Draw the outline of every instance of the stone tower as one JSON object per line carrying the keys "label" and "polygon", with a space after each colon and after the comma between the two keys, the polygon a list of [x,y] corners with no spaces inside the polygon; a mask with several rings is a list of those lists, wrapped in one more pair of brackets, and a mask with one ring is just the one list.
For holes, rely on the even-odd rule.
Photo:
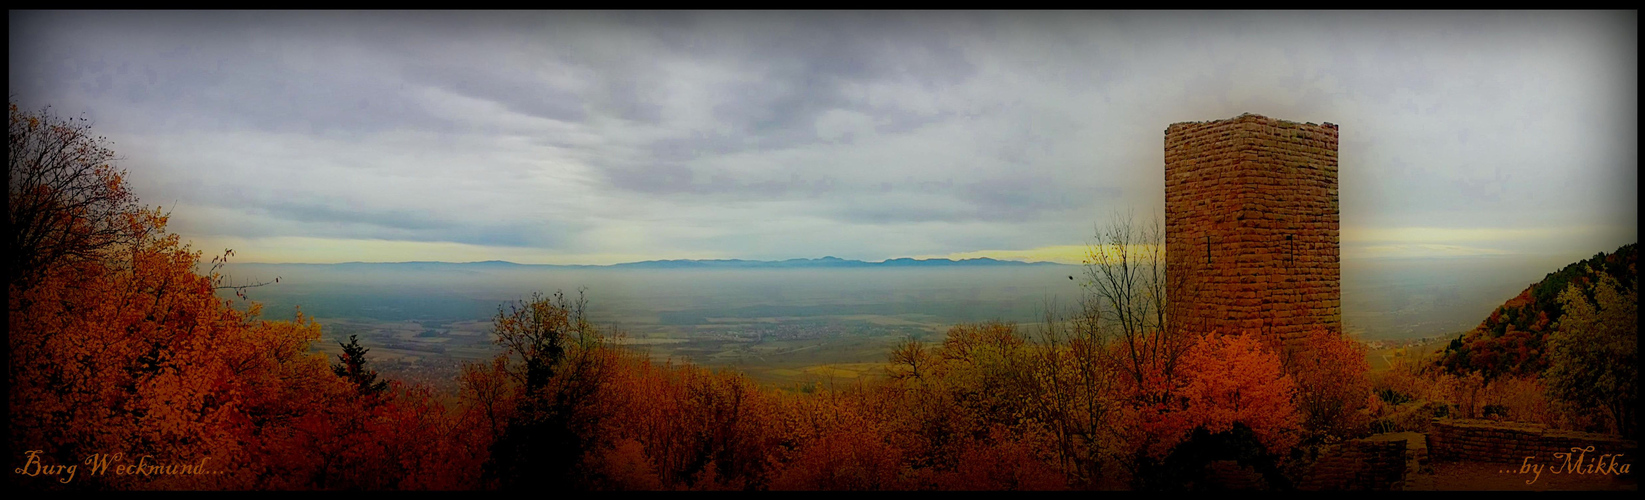
{"label": "stone tower", "polygon": [[1173,123],[1165,131],[1166,246],[1171,275],[1167,290],[1177,324],[1206,331],[1249,332],[1280,336],[1288,344],[1316,324],[1341,332],[1339,224],[1337,169],[1338,127],[1333,124],[1296,123],[1248,113],[1222,121]]}

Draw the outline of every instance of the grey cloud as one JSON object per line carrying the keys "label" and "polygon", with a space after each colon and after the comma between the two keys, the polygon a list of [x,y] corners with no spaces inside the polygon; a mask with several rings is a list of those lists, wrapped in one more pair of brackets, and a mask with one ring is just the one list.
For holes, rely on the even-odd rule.
{"label": "grey cloud", "polygon": [[[380,71],[408,61],[385,49],[393,43],[359,43],[365,40],[339,36],[346,15],[330,17],[317,14],[274,13],[261,22],[236,13],[187,13],[170,17],[148,13],[85,13],[84,20],[59,13],[39,13],[11,22],[28,33],[23,50],[13,47],[12,84],[30,99],[56,93],[52,87],[68,82],[93,99],[107,98],[105,109],[143,103],[133,121],[171,118],[158,124],[165,128],[214,130],[240,127],[283,132],[315,133],[328,131],[375,132],[407,127],[452,131],[452,125],[423,113],[418,104],[404,98],[398,73]],[[256,34],[265,30],[280,36],[307,34],[264,46]],[[327,68],[320,72],[304,71],[289,64],[292,60]],[[182,109],[196,114],[192,121],[157,111]],[[119,71],[122,67],[141,68],[137,71]]]}
{"label": "grey cloud", "polygon": [[843,208],[835,215],[839,220],[850,221],[857,223],[879,225],[897,225],[928,222],[959,222],[987,216],[985,212],[968,209],[954,209],[919,207],[902,207],[881,203],[880,204],[847,206]]}
{"label": "grey cloud", "polygon": [[781,33],[766,39],[753,40],[729,33],[713,37],[707,54],[715,54],[714,47],[740,47],[746,51],[736,53],[740,65],[760,78],[723,90],[730,98],[713,109],[717,124],[753,137],[757,149],[779,149],[815,141],[813,124],[819,115],[833,109],[863,111],[885,119],[892,130],[907,130],[926,121],[895,109],[876,109],[841,92],[844,84],[883,81],[913,81],[930,90],[957,84],[973,75],[977,70],[953,41],[964,32],[943,32],[942,23],[923,20],[913,14],[872,15],[861,13],[827,13],[798,18],[751,15],[748,19],[724,20],[723,27],[745,20],[751,27],[731,33],[761,32],[783,28]]}
{"label": "grey cloud", "polygon": [[[143,149],[142,165],[186,164],[155,168],[159,197],[250,212],[249,220],[197,226],[218,234],[362,237],[621,252],[650,251],[601,245],[647,244],[736,255],[812,256],[810,244],[902,255],[1084,241],[1091,222],[1113,208],[1158,206],[1160,133],[1172,121],[1222,119],[1244,112],[1341,125],[1344,221],[1419,227],[1437,218],[1486,226],[1516,219],[1568,224],[1588,213],[1629,225],[1637,208],[1637,19],[1636,13],[572,12],[16,12],[9,16],[9,85],[22,105],[86,114],[114,136],[173,146]],[[657,220],[690,215],[703,229],[652,242]],[[316,186],[322,195],[257,197],[245,193],[297,193]],[[430,197],[461,185],[462,196],[430,202]],[[262,155],[255,161],[233,158],[237,150]],[[593,239],[595,218],[611,231]],[[504,116],[463,116],[497,108]]]}
{"label": "grey cloud", "polygon": [[973,183],[966,187],[961,198],[985,213],[1000,213],[1008,220],[1024,220],[1044,213],[1070,210],[1084,206],[1092,199],[1118,199],[1123,193],[1121,189],[1109,186],[1093,188],[1085,186],[1075,190],[1065,182],[1042,176],[1011,176]]}
{"label": "grey cloud", "polygon": [[648,145],[649,158],[653,161],[664,162],[682,162],[704,157],[710,157],[743,151],[751,148],[742,138],[717,130],[707,133],[695,131],[688,135],[660,139]]}
{"label": "grey cloud", "polygon": [[452,223],[439,220],[431,214],[419,213],[407,210],[379,210],[348,208],[341,208],[325,204],[282,201],[277,201],[257,207],[272,217],[307,223],[330,222],[368,224],[390,229],[417,230],[440,229],[452,227]]}
{"label": "grey cloud", "polygon": [[504,221],[485,223],[458,223],[420,220],[404,213],[342,210],[325,207],[295,205],[272,208],[262,207],[245,207],[238,210],[241,215],[230,221],[213,220],[199,221],[185,219],[178,229],[216,235],[252,238],[290,236],[353,239],[376,239],[427,242],[451,242],[485,246],[534,247],[548,249],[565,249],[576,234],[588,229],[587,224],[566,222]]}
{"label": "grey cloud", "polygon": [[[1058,219],[1077,220],[1089,215],[1080,211],[1096,203],[1114,202],[1123,192],[1115,187],[1076,187],[1041,177],[1026,176],[1022,177],[1003,177],[963,184],[947,184],[926,182],[914,184],[884,183],[877,193],[844,199],[828,215],[838,221],[852,224],[897,225],[935,222],[952,223],[1018,223]],[[917,202],[908,201],[911,193],[919,193]]]}
{"label": "grey cloud", "polygon": [[605,168],[603,172],[605,179],[611,186],[627,190],[650,193],[679,193],[692,191],[693,172],[690,168],[678,163],[659,163],[642,167],[616,168]]}
{"label": "grey cloud", "polygon": [[477,64],[471,61],[455,61],[449,66],[437,66],[431,62],[420,61],[409,64],[404,74],[407,81],[439,87],[460,94],[498,103],[511,111],[526,115],[568,122],[580,122],[587,118],[585,107],[587,97],[540,82],[527,70],[502,64]]}
{"label": "grey cloud", "polygon": [[612,168],[605,171],[607,178],[613,186],[640,192],[670,195],[710,196],[722,201],[780,199],[798,196],[814,196],[835,191],[837,182],[833,177],[801,178],[796,172],[785,179],[750,180],[722,173],[701,174],[681,163],[651,165],[647,168]]}

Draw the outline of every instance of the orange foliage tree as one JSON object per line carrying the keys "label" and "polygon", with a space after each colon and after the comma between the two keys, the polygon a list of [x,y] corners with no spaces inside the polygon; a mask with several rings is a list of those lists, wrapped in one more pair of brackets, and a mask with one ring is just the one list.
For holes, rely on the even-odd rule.
{"label": "orange foliage tree", "polygon": [[[1179,388],[1187,411],[1177,412],[1166,420],[1166,428],[1189,429],[1202,427],[1213,433],[1228,431],[1236,421],[1249,427],[1270,453],[1287,450],[1298,442],[1301,419],[1293,403],[1297,386],[1281,368],[1279,356],[1267,348],[1253,335],[1210,335],[1188,351],[1183,360],[1183,380]],[[1173,430],[1174,435],[1167,435],[1166,443],[1187,434]]]}
{"label": "orange foliage tree", "polygon": [[[237,312],[215,295],[219,277],[194,272],[199,256],[165,230],[166,217],[161,212],[137,208],[120,172],[107,163],[114,155],[81,125],[42,114],[22,113],[12,104],[9,160],[8,233],[13,252],[8,263],[9,287],[8,343],[11,351],[9,376],[10,444],[17,450],[42,450],[42,456],[61,464],[75,464],[92,455],[171,463],[204,460],[216,474],[154,476],[97,474],[77,478],[77,484],[109,487],[250,486],[262,478],[263,467],[246,459],[263,451],[256,434],[301,403],[301,394],[325,394],[334,377],[303,377],[304,370],[323,368],[325,363],[306,357],[307,343],[317,336],[319,328],[299,315],[295,323],[254,322],[258,307]],[[278,388],[261,387],[260,383],[280,379]]]}
{"label": "orange foliage tree", "polygon": [[[101,457],[109,467],[64,482],[13,474],[12,482],[28,488],[233,489],[463,487],[462,479],[439,473],[479,463],[453,437],[466,431],[462,419],[431,410],[431,400],[421,388],[397,389],[394,397],[367,404],[349,381],[339,378],[310,346],[320,335],[319,325],[299,312],[293,322],[258,321],[261,308],[253,302],[239,308],[216,294],[228,288],[216,271],[232,252],[225,252],[205,274],[196,271],[201,256],[167,231],[165,214],[136,206],[120,172],[108,164],[113,154],[80,123],[20,111],[12,104],[7,235],[13,250],[8,261],[9,443],[14,451],[38,450],[41,463],[86,466],[85,460]],[[191,465],[192,472],[118,474],[120,465]]]}
{"label": "orange foliage tree", "polygon": [[1296,405],[1303,415],[1303,427],[1313,440],[1328,441],[1350,438],[1366,432],[1369,424],[1368,405],[1373,397],[1368,376],[1369,365],[1366,359],[1366,347],[1358,341],[1322,327],[1312,328],[1295,347],[1276,347],[1286,354],[1283,359],[1285,370],[1297,384]]}
{"label": "orange foliage tree", "polygon": [[1299,441],[1301,417],[1294,405],[1296,385],[1282,369],[1279,356],[1254,334],[1234,335],[1211,333],[1192,345],[1183,356],[1169,401],[1156,405],[1126,407],[1120,418],[1129,432],[1126,441],[1132,454],[1132,486],[1148,489],[1175,489],[1188,487],[1203,474],[1209,460],[1232,459],[1255,464],[1268,475],[1270,482],[1280,481],[1275,461]]}
{"label": "orange foliage tree", "polygon": [[8,161],[7,283],[26,290],[47,270],[55,268],[59,262],[101,259],[104,250],[121,243],[130,244],[139,233],[131,217],[139,212],[135,197],[124,184],[125,172],[112,166],[115,156],[104,138],[92,135],[86,118],[58,119],[45,110],[33,113],[20,111],[16,103],[9,103]]}

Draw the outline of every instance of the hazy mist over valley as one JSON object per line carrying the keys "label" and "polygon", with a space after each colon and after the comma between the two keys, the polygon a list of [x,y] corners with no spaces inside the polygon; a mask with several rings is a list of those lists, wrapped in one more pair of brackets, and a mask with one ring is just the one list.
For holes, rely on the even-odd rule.
{"label": "hazy mist over valley", "polygon": [[[656,269],[603,267],[577,268],[475,264],[418,263],[414,264],[231,264],[223,270],[236,283],[281,281],[248,291],[270,319],[290,319],[297,306],[320,321],[327,341],[320,347],[335,350],[337,340],[356,333],[390,360],[414,361],[423,371],[436,357],[470,361],[494,354],[490,321],[503,304],[558,290],[573,296],[583,288],[593,322],[625,333],[625,343],[646,346],[654,356],[714,365],[736,365],[767,381],[802,380],[800,374],[783,371],[836,363],[858,368],[849,377],[877,368],[891,345],[907,337],[937,340],[954,324],[998,319],[1025,324],[1039,321],[1048,302],[1070,308],[1078,299],[1083,267],[1051,264],[1032,265],[800,269]],[[780,376],[759,376],[775,370]]]}
{"label": "hazy mist over valley", "polygon": [[[823,371],[853,377],[874,371],[892,344],[909,336],[937,341],[954,324],[998,319],[1035,328],[1050,303],[1065,310],[1078,304],[1085,267],[1061,264],[919,267],[773,268],[762,269],[528,266],[486,261],[472,263],[231,264],[222,271],[236,283],[281,282],[248,290],[270,319],[290,319],[297,307],[323,324],[326,349],[336,350],[336,341],[356,333],[390,360],[429,371],[431,362],[454,370],[458,361],[481,359],[496,352],[489,331],[499,307],[538,292],[575,294],[583,288],[594,322],[624,334],[626,344],[647,348],[657,357],[721,366],[735,366],[769,382],[797,382],[823,364],[836,365]],[[1496,256],[1417,259],[1347,259],[1343,265],[1343,313],[1345,329],[1365,340],[1403,340],[1453,334],[1474,326],[1504,301],[1571,259],[1564,257]]]}
{"label": "hazy mist over valley", "polygon": [[830,308],[853,310],[865,308],[928,316],[950,322],[994,318],[1023,321],[1033,318],[1041,297],[1061,296],[1071,300],[1078,292],[1077,283],[1067,278],[1081,267],[1057,265],[1002,268],[964,267],[933,269],[618,269],[608,268],[574,269],[528,266],[499,268],[476,264],[430,266],[381,264],[305,265],[252,264],[228,266],[225,271],[237,280],[267,281],[281,276],[281,283],[258,288],[251,294],[275,315],[291,305],[302,305],[308,315],[400,320],[409,319],[489,319],[501,302],[522,299],[534,291],[574,293],[584,287],[595,319],[632,327],[656,323],[673,312],[697,312],[709,317],[736,315],[739,310],[762,307],[790,310],[792,316],[827,316]]}
{"label": "hazy mist over valley", "polygon": [[1476,326],[1497,307],[1546,275],[1583,256],[1561,257],[1514,255],[1411,259],[1388,259],[1344,260],[1342,266],[1342,302],[1344,326],[1348,332],[1359,333],[1364,340],[1394,340],[1429,337],[1456,333]]}
{"label": "hazy mist over valley", "polygon": [[[764,309],[776,316],[905,315],[949,323],[994,319],[1028,323],[1039,320],[1048,298],[1065,307],[1075,305],[1080,293],[1079,282],[1067,277],[1083,278],[1083,266],[1046,264],[1036,266],[861,269],[642,269],[602,267],[579,268],[440,263],[430,264],[229,264],[224,273],[239,283],[281,279],[280,283],[252,289],[252,299],[262,303],[272,318],[290,317],[292,306],[302,306],[306,314],[323,318],[353,318],[383,321],[422,320],[489,320],[501,303],[526,298],[533,292],[574,291],[585,287],[594,318],[622,327],[632,336],[643,336],[650,329],[698,316],[705,318],[750,317]],[[1490,310],[1571,259],[1562,257],[1496,256],[1422,259],[1372,259],[1344,262],[1344,317],[1348,328],[1369,340],[1414,338],[1454,332],[1476,325]]]}

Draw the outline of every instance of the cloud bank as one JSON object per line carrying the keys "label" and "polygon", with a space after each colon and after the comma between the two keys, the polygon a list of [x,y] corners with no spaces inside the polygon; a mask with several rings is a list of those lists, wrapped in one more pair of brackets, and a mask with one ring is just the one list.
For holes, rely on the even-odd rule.
{"label": "cloud bank", "polygon": [[1116,210],[1163,211],[1163,131],[1172,122],[1223,119],[1246,112],[1342,126],[1340,185],[1345,256],[1366,257],[1446,252],[1588,254],[1637,240],[1637,14],[1632,12],[1382,13],[693,12],[675,13],[14,12],[9,18],[10,93],[22,106],[87,117],[113,142],[142,200],[174,209],[173,228],[205,250],[232,245],[245,260],[269,262],[507,259],[530,263],[609,263],[614,259],[839,257],[868,260],[908,256],[1053,254],[1089,242],[1094,225]]}

